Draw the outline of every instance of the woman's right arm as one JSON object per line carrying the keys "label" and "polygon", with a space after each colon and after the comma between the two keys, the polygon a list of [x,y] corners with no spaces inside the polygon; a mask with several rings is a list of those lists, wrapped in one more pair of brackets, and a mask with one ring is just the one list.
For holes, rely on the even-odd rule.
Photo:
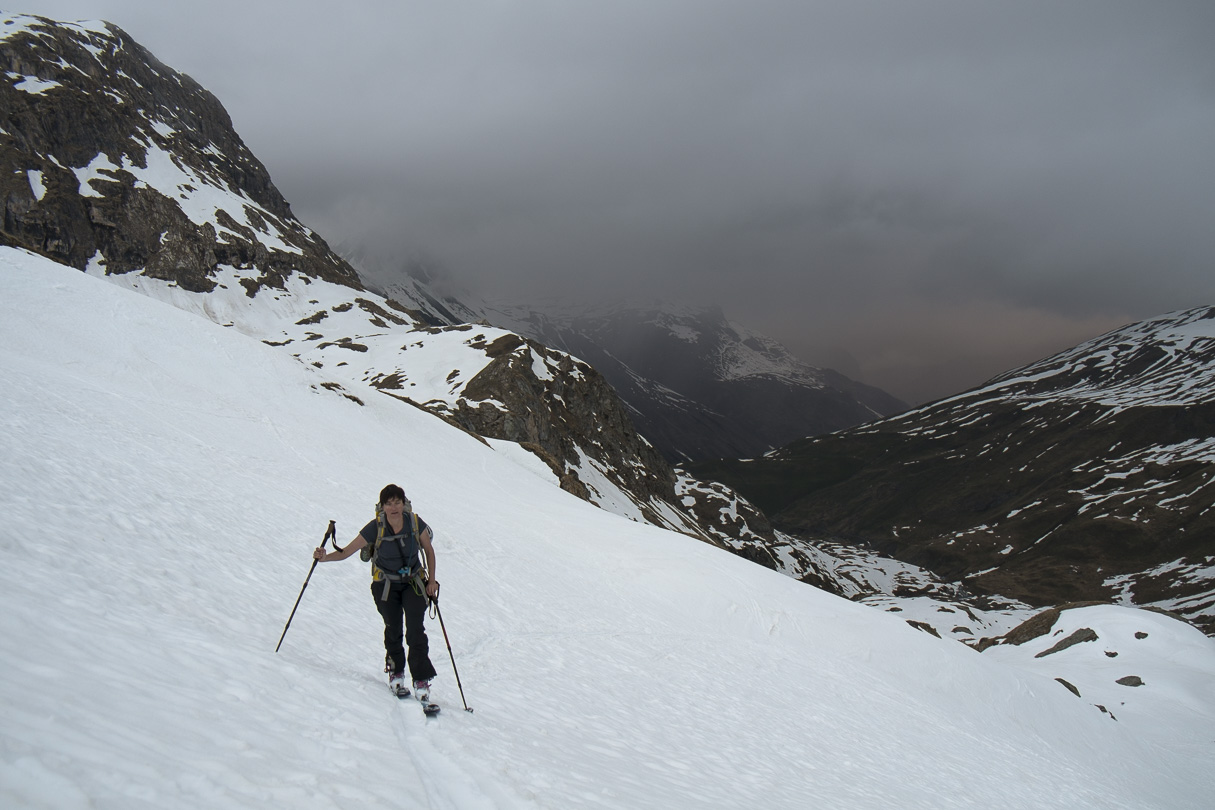
{"label": "woman's right arm", "polygon": [[367,545],[366,539],[359,533],[342,551],[333,551],[327,552],[321,547],[315,548],[313,556],[315,560],[323,562],[344,560]]}

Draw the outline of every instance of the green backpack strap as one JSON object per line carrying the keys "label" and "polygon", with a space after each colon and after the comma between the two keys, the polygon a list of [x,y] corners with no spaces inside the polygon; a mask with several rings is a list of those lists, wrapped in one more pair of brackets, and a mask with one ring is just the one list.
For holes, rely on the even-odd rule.
{"label": "green backpack strap", "polygon": [[375,509],[377,525],[377,535],[373,543],[365,546],[360,551],[360,559],[364,562],[370,562],[378,549],[383,537],[385,529],[386,519],[381,506],[377,503]]}

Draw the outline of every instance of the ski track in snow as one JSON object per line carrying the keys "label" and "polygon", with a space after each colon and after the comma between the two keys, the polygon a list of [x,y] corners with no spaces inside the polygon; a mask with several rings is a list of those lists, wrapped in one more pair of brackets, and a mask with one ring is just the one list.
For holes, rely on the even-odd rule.
{"label": "ski track in snow", "polygon": [[[993,657],[910,629],[901,619],[831,596],[694,540],[596,510],[432,416],[380,396],[360,406],[319,386],[325,374],[257,341],[77,272],[6,248],[0,250],[0,428],[0,661],[0,806],[27,808],[368,808],[894,808],[1206,808],[1215,786],[1215,658],[1208,638],[1162,616],[1126,611],[1183,652],[1185,664],[1158,663],[1141,689],[1094,685],[1132,703],[1116,723],[1008,649]],[[330,518],[344,545],[367,520],[375,495],[389,479],[402,484],[436,533],[444,616],[473,714],[463,712],[438,621],[428,622],[441,716],[427,721],[415,702],[393,700],[380,678],[381,628],[358,560],[318,565],[278,655],[273,650]]]}

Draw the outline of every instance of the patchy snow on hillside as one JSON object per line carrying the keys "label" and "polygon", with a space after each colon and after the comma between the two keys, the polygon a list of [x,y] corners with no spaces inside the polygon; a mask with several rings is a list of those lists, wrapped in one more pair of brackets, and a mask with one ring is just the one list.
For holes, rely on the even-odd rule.
{"label": "patchy snow on hillside", "polygon": [[[142,167],[129,156],[122,156],[122,165],[117,165],[104,153],[99,153],[88,165],[73,169],[78,179],[81,197],[102,197],[92,184],[96,182],[113,182],[112,172],[125,171],[135,178],[137,188],[146,187],[154,189],[175,201],[185,215],[197,225],[211,224],[222,239],[226,234],[239,239],[243,236],[225,226],[218,214],[222,212],[250,231],[267,249],[302,255],[302,250],[284,241],[277,217],[241,192],[234,191],[220,180],[201,176],[155,144],[145,142]],[[248,212],[253,212],[258,221],[253,221]]]}
{"label": "patchy snow on hillside", "polygon": [[0,42],[21,33],[31,32],[38,33],[37,27],[41,24],[40,18],[28,15],[0,12]]}
{"label": "patchy snow on hillside", "polygon": [[[1215,791],[1215,668],[1211,640],[1168,617],[1137,610],[1077,615],[1102,640],[1035,660],[1039,646],[975,651],[912,629],[899,618],[835,597],[690,538],[612,515],[563,492],[535,469],[420,410],[380,394],[360,405],[327,389],[328,374],[254,338],[20,251],[0,247],[0,527],[0,806],[19,808],[363,808],[739,808],[1161,808],[1207,808]],[[415,703],[391,699],[382,678],[381,626],[367,589],[368,570],[355,559],[316,566],[280,653],[273,650],[311,565],[310,553],[333,518],[343,544],[368,520],[376,493],[389,480],[401,484],[435,532],[445,622],[472,714],[463,712],[438,622],[428,621],[442,715],[426,721]]]}

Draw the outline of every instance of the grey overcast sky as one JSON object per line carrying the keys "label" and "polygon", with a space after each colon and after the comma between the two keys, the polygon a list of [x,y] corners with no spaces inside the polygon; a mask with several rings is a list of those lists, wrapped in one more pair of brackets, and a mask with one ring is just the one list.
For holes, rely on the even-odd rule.
{"label": "grey overcast sky", "polygon": [[128,0],[30,1],[10,9],[66,19],[107,19],[218,96],[299,217],[333,244],[366,243],[385,255],[437,261],[466,286],[491,298],[522,300],[549,290],[568,295],[657,297],[721,304],[732,320],[778,338],[796,353],[914,402],[945,396],[1122,324],[1176,309],[1215,303],[1215,1],[1129,0],[497,0],[293,2]]}

